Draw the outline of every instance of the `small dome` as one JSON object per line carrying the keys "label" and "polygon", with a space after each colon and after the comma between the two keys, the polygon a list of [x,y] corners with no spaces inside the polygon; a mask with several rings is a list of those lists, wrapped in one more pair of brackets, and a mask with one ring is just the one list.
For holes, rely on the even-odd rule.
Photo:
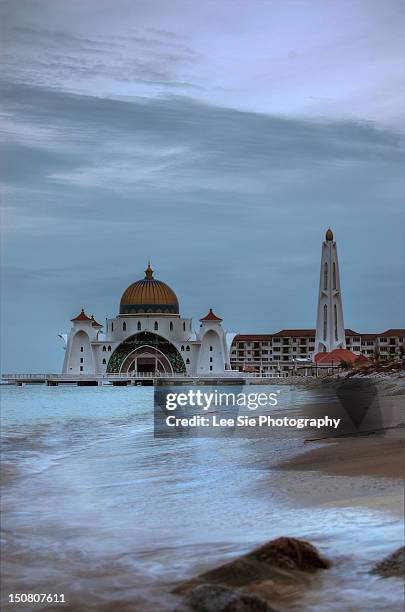
{"label": "small dome", "polygon": [[168,285],[161,281],[154,279],[153,271],[148,263],[144,279],[136,281],[125,290],[120,301],[120,314],[124,314],[128,315],[135,314],[179,314],[179,306],[176,294]]}
{"label": "small dome", "polygon": [[326,232],[326,236],[325,234],[326,241],[333,241],[333,233],[331,229],[329,227],[327,231]]}

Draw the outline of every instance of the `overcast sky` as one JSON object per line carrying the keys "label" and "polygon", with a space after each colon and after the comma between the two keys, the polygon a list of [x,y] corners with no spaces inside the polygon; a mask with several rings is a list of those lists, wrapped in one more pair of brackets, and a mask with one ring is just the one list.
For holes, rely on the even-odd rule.
{"label": "overcast sky", "polygon": [[182,314],[198,319],[211,307],[224,318],[225,328],[238,332],[273,332],[286,327],[314,327],[321,243],[326,227],[332,226],[339,246],[345,325],[361,332],[404,326],[404,104],[404,59],[405,3],[401,0],[219,0],[202,2],[195,0],[0,0],[2,58],[0,116],[3,226],[2,319],[3,371],[60,371],[63,353],[57,334],[70,328],[69,319],[83,307],[102,321],[118,312],[119,299],[126,286],[142,276],[149,258],[156,276],[170,284],[178,295]]}

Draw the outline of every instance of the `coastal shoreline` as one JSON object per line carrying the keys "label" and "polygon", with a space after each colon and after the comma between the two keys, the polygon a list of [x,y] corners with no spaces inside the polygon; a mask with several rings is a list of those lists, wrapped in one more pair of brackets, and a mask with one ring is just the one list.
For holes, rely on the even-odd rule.
{"label": "coastal shoreline", "polygon": [[361,507],[388,513],[397,517],[405,517],[405,507],[404,483],[405,477],[405,441],[403,428],[395,428],[381,433],[328,439],[315,441],[315,449],[306,444],[300,452],[271,466],[271,469],[285,476],[289,472],[296,485],[288,488],[288,494],[297,502],[305,506],[339,508]]}

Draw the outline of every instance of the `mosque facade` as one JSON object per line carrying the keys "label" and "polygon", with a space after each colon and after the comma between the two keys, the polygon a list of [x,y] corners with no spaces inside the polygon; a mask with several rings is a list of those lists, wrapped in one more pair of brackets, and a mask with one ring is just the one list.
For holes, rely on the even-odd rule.
{"label": "mosque facade", "polygon": [[69,333],[61,336],[65,343],[65,355],[62,372],[66,374],[78,374],[129,373],[140,374],[151,373],[184,374],[192,376],[203,376],[213,374],[221,374],[230,369],[230,347],[234,334],[226,334],[222,326],[222,319],[211,310],[200,319],[198,331],[193,331],[192,319],[181,316],[178,299],[174,291],[165,283],[155,278],[150,263],[145,271],[145,277],[131,284],[124,292],[121,298],[119,312],[116,317],[107,319],[105,328],[83,310],[71,320],[72,326]]}

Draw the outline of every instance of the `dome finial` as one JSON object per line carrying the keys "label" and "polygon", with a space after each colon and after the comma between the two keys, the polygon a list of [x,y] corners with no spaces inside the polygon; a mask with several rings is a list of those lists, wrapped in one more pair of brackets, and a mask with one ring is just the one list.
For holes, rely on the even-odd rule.
{"label": "dome finial", "polygon": [[148,266],[146,270],[145,271],[145,279],[151,280],[152,278],[153,280],[153,270],[150,265],[150,261],[148,261]]}
{"label": "dome finial", "polygon": [[329,227],[325,235],[326,241],[333,241],[333,233],[330,227]]}

